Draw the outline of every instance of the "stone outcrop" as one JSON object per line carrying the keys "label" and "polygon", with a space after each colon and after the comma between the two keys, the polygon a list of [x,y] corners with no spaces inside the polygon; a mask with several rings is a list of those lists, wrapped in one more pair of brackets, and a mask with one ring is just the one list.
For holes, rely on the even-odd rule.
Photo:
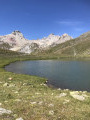
{"label": "stone outcrop", "polygon": [[80,94],[80,92],[78,91],[72,91],[74,92],[70,92],[70,95],[74,98],[81,101],[84,101],[85,99],[85,98],[89,97],[85,94]]}

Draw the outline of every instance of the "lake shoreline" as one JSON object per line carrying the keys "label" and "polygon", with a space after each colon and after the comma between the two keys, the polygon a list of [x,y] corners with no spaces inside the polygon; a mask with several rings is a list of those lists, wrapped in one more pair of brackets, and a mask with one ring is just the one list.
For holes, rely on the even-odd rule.
{"label": "lake shoreline", "polygon": [[[15,119],[21,117],[25,120],[32,120],[45,119],[47,120],[60,119],[58,118],[67,120],[71,119],[75,120],[76,119],[90,119],[90,116],[87,115],[90,113],[90,93],[85,91],[84,92],[68,90],[55,89],[47,86],[45,83],[46,83],[47,79],[39,77],[21,74],[17,74],[10,72],[5,71],[4,68],[7,65],[13,62],[20,61],[21,61],[21,59],[15,58],[11,59],[0,59],[0,104],[2,104],[0,107],[4,108],[8,110],[10,110],[13,112],[10,114],[0,115],[0,119]],[[84,114],[82,110],[84,110],[85,114]],[[27,59],[22,59],[25,60]],[[69,114],[70,112],[70,116]]]}
{"label": "lake shoreline", "polygon": [[[63,86],[63,88],[56,85],[50,83],[48,78],[47,77],[43,77],[39,75],[35,75],[26,73],[20,73],[10,70],[9,72],[8,65],[9,65],[13,63],[15,63],[19,62],[19,61],[15,61],[11,63],[4,66],[3,68],[8,72],[14,73],[16,74],[20,74],[24,75],[22,74],[27,75],[38,77],[47,79],[46,80],[46,82],[44,83],[46,83],[48,87],[50,87],[54,89],[60,89],[64,90],[67,89],[65,90],[69,89],[67,90],[78,91],[85,91],[90,92],[90,91],[86,90],[80,90],[78,89],[79,90],[75,89],[64,88]],[[67,61],[81,61],[79,62],[84,61],[88,61],[84,59],[85,60],[79,59],[81,60],[73,59],[75,60],[69,59],[64,60]],[[33,62],[33,61],[37,62],[35,61],[44,61],[44,60],[22,60],[26,62],[26,61],[30,62],[29,61]],[[53,61],[62,61],[62,59],[60,60],[56,60],[58,59],[54,60]],[[49,60],[50,61],[51,61],[53,60]],[[47,61],[46,59],[45,62],[46,61]],[[13,68],[12,66],[11,68]],[[21,62],[22,61],[20,61],[20,62]],[[8,68],[5,68],[6,67]]]}

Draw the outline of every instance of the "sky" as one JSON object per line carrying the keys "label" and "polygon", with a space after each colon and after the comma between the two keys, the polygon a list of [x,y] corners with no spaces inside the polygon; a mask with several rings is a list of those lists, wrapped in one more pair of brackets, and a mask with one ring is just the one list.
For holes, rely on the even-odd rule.
{"label": "sky", "polygon": [[0,0],[0,35],[4,35],[12,33],[14,30],[18,30],[22,32],[25,38],[30,39],[28,40],[35,39],[40,39],[47,36],[52,33],[56,35],[60,35],[60,36],[65,33],[66,33],[75,38],[84,33],[85,32],[90,31],[90,0]]}

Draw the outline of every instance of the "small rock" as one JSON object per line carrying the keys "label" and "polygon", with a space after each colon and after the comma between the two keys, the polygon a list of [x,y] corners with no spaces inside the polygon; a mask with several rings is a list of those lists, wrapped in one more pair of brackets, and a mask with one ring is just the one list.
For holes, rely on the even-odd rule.
{"label": "small rock", "polygon": [[54,94],[55,93],[50,94],[53,96]]}
{"label": "small rock", "polygon": [[5,114],[11,114],[13,112],[11,110],[7,110],[3,108],[0,108],[0,115]]}
{"label": "small rock", "polygon": [[83,91],[83,93],[87,93],[87,91]]}
{"label": "small rock", "polygon": [[66,93],[62,93],[58,96],[56,96],[56,98],[60,98],[66,96],[68,94]]}
{"label": "small rock", "polygon": [[40,95],[42,93],[35,93],[36,95]]}
{"label": "small rock", "polygon": [[17,91],[13,92],[17,94],[19,92]]}
{"label": "small rock", "polygon": [[9,101],[4,101],[6,103]]}
{"label": "small rock", "polygon": [[15,87],[17,85],[13,84],[10,84],[9,87]]}
{"label": "small rock", "polygon": [[33,105],[37,103],[35,102],[29,102]]}
{"label": "small rock", "polygon": [[48,82],[49,81],[44,82],[47,84]]}
{"label": "small rock", "polygon": [[20,117],[20,118],[15,119],[17,120],[24,120],[24,119]]}
{"label": "small rock", "polygon": [[3,103],[0,103],[0,107],[2,104]]}
{"label": "small rock", "polygon": [[61,88],[56,89],[59,90],[61,90]]}
{"label": "small rock", "polygon": [[42,105],[43,103],[43,101],[41,101],[37,104]]}
{"label": "small rock", "polygon": [[64,89],[64,91],[69,91],[69,89]]}
{"label": "small rock", "polygon": [[85,100],[85,97],[83,95],[79,95],[79,92],[77,91],[73,91],[75,92],[70,92],[70,94],[72,97],[81,101]]}
{"label": "small rock", "polygon": [[85,94],[81,94],[85,97],[90,97]]}
{"label": "small rock", "polygon": [[12,80],[11,76],[10,78],[7,79]]}
{"label": "small rock", "polygon": [[18,99],[15,99],[16,102],[20,102],[22,100]]}
{"label": "small rock", "polygon": [[49,104],[48,106],[50,107],[54,107],[54,104]]}
{"label": "small rock", "polygon": [[42,84],[39,85],[43,86],[48,86],[46,84],[42,83]]}
{"label": "small rock", "polygon": [[7,83],[3,84],[3,87],[10,86],[8,85],[10,84]]}
{"label": "small rock", "polygon": [[50,110],[49,113],[49,115],[54,115],[54,111],[52,110]]}
{"label": "small rock", "polygon": [[69,100],[64,99],[66,100],[62,103],[65,104],[69,102],[71,101]]}
{"label": "small rock", "polygon": [[60,96],[62,97],[68,95],[65,93],[61,93]]}
{"label": "small rock", "polygon": [[80,95],[72,95],[72,97],[81,101],[85,100],[85,97],[84,97]]}
{"label": "small rock", "polygon": [[27,83],[23,83],[23,87],[25,85],[27,85]]}

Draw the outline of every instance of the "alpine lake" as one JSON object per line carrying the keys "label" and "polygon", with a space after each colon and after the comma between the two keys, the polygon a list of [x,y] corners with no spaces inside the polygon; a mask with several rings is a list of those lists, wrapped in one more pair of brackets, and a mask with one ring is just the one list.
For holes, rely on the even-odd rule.
{"label": "alpine lake", "polygon": [[88,60],[63,60],[65,61],[61,60],[32,60],[28,61],[19,61],[6,66],[5,69],[6,70],[10,72],[18,73],[21,74],[25,74],[37,76],[43,77],[47,78],[48,81],[47,84],[56,88],[67,89],[79,91],[89,91],[90,93],[90,61]]}

